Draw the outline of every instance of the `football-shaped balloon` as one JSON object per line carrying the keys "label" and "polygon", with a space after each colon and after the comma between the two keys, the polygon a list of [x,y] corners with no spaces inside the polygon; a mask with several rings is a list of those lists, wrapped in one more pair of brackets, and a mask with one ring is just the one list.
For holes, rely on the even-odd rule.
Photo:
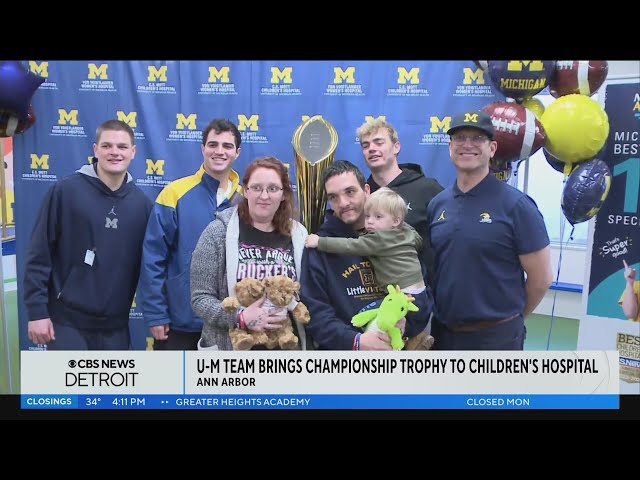
{"label": "football-shaped balloon", "polygon": [[542,124],[533,112],[518,103],[496,102],[481,109],[491,117],[495,132],[494,139],[497,143],[497,149],[494,159],[499,162],[509,162],[523,160],[529,157],[542,147],[546,141],[546,134]]}
{"label": "football-shaped balloon", "polygon": [[606,163],[597,159],[581,163],[568,178],[563,189],[561,203],[562,211],[569,222],[573,225],[589,220],[596,215],[602,206],[608,195],[611,183],[611,173]]}
{"label": "football-shaped balloon", "polygon": [[4,110],[0,110],[0,137],[11,137],[15,135],[20,134],[27,130],[35,123],[36,119],[35,113],[32,105],[30,105],[28,111],[28,116],[26,120],[20,119],[15,112]]}
{"label": "football-shaped balloon", "polygon": [[548,84],[554,70],[556,61],[544,60],[490,60],[488,63],[488,69],[490,77],[494,87],[500,91],[506,96],[514,99],[520,102],[535,95],[544,89]]}
{"label": "football-shaped balloon", "polygon": [[590,96],[596,93],[606,79],[608,72],[608,61],[599,60],[569,61],[561,60],[556,62],[556,66],[554,71],[550,80],[549,91],[553,97],[558,98],[565,95],[574,94],[580,94]]}

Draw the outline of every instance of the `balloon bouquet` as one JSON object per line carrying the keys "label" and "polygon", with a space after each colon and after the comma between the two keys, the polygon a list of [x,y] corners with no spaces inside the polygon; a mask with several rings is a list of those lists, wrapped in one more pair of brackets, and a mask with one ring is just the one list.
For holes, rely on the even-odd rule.
{"label": "balloon bouquet", "polygon": [[[491,171],[502,181],[509,181],[512,171],[516,171],[520,162],[527,159],[542,147],[546,159],[551,167],[565,175],[561,205],[564,215],[572,225],[588,220],[597,214],[608,193],[611,180],[611,175],[606,164],[594,158],[603,147],[609,134],[609,123],[606,113],[599,103],[589,98],[599,90],[606,79],[608,71],[608,61],[572,61],[510,60],[498,61],[473,61],[489,74],[493,86],[512,101],[498,102],[485,106],[482,110],[490,115],[496,130],[495,139],[498,145],[496,153],[490,164]],[[532,97],[546,88],[556,100],[546,109],[540,100]]]}
{"label": "balloon bouquet", "polygon": [[555,67],[556,61],[538,60],[508,60],[500,61],[491,60],[478,62],[477,65],[485,65],[493,86],[512,101],[496,102],[486,106],[482,110],[491,116],[495,129],[495,139],[498,145],[495,156],[491,159],[490,168],[493,174],[502,181],[510,181],[512,171],[516,172],[520,162],[527,159],[545,145],[546,139],[546,132],[539,118],[544,108],[541,102],[533,97],[547,86]]}
{"label": "balloon bouquet", "polygon": [[[11,137],[25,132],[36,122],[36,116],[31,101],[33,95],[45,79],[31,72],[20,61],[1,61],[0,66],[0,137]],[[0,141],[0,178],[2,225],[2,237],[5,238],[7,213],[6,189],[5,182],[4,141]]]}
{"label": "balloon bouquet", "polygon": [[598,102],[589,98],[597,92],[606,79],[608,71],[608,61],[557,61],[555,70],[550,83],[549,92],[557,100],[546,109],[541,119],[547,133],[547,141],[544,152],[548,163],[565,175],[565,183],[562,194],[561,207],[566,218],[572,226],[593,218],[599,211],[607,197],[611,183],[611,173],[606,163],[594,157],[602,150],[609,135],[609,123],[607,114]]}

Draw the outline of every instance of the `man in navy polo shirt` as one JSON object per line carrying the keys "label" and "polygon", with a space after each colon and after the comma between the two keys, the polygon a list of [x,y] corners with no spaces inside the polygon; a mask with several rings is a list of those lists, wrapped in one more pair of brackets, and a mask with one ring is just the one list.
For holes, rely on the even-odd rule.
{"label": "man in navy polo shirt", "polygon": [[435,252],[435,299],[439,315],[432,327],[432,334],[435,338],[434,350],[523,350],[526,331],[523,318],[531,313],[543,298],[552,281],[549,240],[543,218],[535,203],[528,195],[497,179],[489,170],[489,163],[497,148],[492,120],[485,112],[471,111],[455,116],[447,133],[450,137],[449,152],[457,173],[456,182],[439,194],[430,202],[427,212],[431,243]]}

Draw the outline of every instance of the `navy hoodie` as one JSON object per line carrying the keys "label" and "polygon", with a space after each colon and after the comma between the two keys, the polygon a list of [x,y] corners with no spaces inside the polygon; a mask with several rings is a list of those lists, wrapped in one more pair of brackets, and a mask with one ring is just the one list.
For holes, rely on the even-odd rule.
{"label": "navy hoodie", "polygon": [[[351,325],[351,318],[361,310],[366,310],[368,306],[384,297],[387,293],[378,287],[372,267],[366,257],[354,255],[342,255],[323,252],[316,249],[305,249],[302,259],[300,299],[309,309],[311,319],[306,329],[311,335],[318,349],[327,350],[352,350],[355,335],[363,331]],[[317,232],[318,236],[357,238],[357,234],[350,225],[345,224],[334,215],[332,210],[328,210],[325,221]]]}
{"label": "navy hoodie", "polygon": [[[427,207],[432,198],[445,189],[435,179],[424,176],[421,165],[410,163],[398,164],[402,171],[397,177],[390,182],[387,186],[399,194],[409,206],[405,221],[415,229],[423,239],[423,246],[418,255],[424,271],[425,266],[428,273],[424,276],[425,282],[433,287],[433,280],[435,275],[434,266],[434,253],[429,241],[429,237],[427,217]],[[366,182],[370,185],[372,193],[380,188],[371,175]]]}
{"label": "navy hoodie", "polygon": [[144,234],[153,203],[135,184],[128,172],[126,181],[118,190],[112,191],[97,177],[95,164],[83,166],[73,174],[57,182],[47,193],[38,215],[27,252],[24,280],[24,300],[30,320],[49,318],[55,323],[68,325],[78,328],[118,328],[128,325],[130,310],[138,282]]}

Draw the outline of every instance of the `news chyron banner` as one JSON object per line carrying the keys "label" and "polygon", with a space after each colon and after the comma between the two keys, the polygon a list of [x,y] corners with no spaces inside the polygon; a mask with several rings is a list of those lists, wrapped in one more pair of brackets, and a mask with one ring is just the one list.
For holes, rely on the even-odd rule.
{"label": "news chyron banner", "polygon": [[[581,321],[578,342],[578,349],[609,348],[618,350],[620,354],[620,367],[621,393],[640,394],[640,317],[628,319],[621,306],[623,293],[626,287],[624,261],[630,267],[640,272],[640,81],[636,80],[605,85],[604,106],[609,118],[610,132],[606,145],[598,157],[606,163],[612,173],[612,181],[607,198],[590,227],[589,235],[590,255],[586,271],[585,288],[583,293],[586,315]],[[636,281],[640,286],[640,273],[636,273]]]}
{"label": "news chyron banner", "polygon": [[[129,124],[135,132],[137,152],[130,171],[139,187],[153,199],[169,182],[194,173],[202,163],[202,132],[214,117],[227,118],[237,124],[242,136],[241,153],[234,166],[242,178],[246,166],[258,156],[275,156],[289,165],[294,190],[296,186],[295,153],[292,144],[293,133],[310,116],[321,115],[337,129],[339,140],[335,158],[350,160],[368,173],[355,131],[366,119],[384,117],[398,130],[402,147],[399,162],[419,164],[427,176],[434,177],[445,187],[454,181],[455,172],[449,157],[447,132],[453,115],[503,100],[504,96],[492,88],[488,76],[472,61],[108,61],[101,60],[71,61],[29,60],[28,65],[32,72],[46,79],[31,100],[38,121],[27,131],[15,137],[14,156],[17,242],[16,246],[18,285],[22,285],[26,250],[38,209],[47,190],[58,180],[74,172],[92,157],[96,129],[104,120],[117,118]],[[130,323],[134,350],[150,349],[153,344],[135,301],[131,310]],[[22,298],[19,294],[19,309],[21,349],[39,350],[47,347],[31,344],[26,335],[27,316]]]}
{"label": "news chyron banner", "polygon": [[53,352],[21,351],[21,405],[23,409],[384,409],[392,410],[413,409],[619,409],[618,351],[545,352],[474,352],[304,352],[300,351],[198,352]]}

